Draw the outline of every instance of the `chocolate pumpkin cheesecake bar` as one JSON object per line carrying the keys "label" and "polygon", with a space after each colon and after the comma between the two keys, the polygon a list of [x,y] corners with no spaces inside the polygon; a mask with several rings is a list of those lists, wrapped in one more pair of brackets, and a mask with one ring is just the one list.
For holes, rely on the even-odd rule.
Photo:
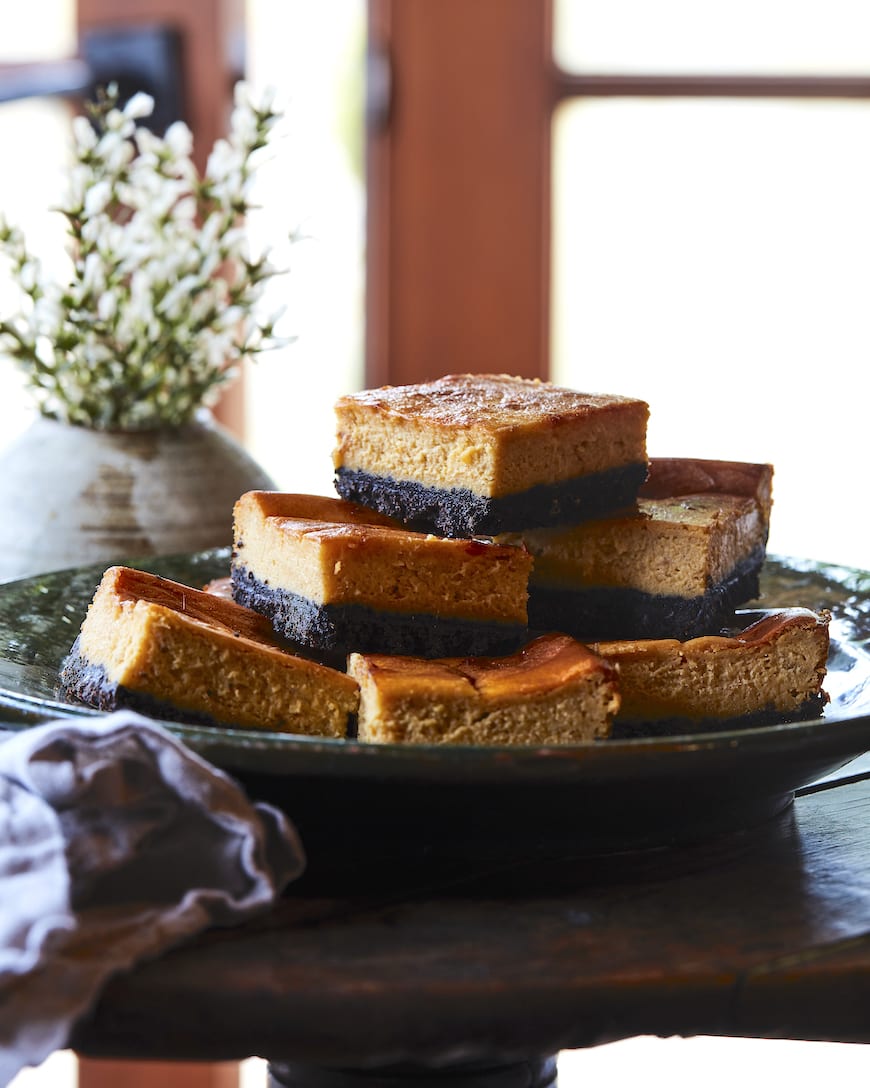
{"label": "chocolate pumpkin cheesecake bar", "polygon": [[692,459],[650,459],[649,475],[633,508],[570,527],[526,531],[498,537],[504,543],[523,543],[534,555],[534,568],[530,583],[529,615],[532,628],[562,630],[579,638],[688,638],[717,629],[727,622],[736,607],[758,596],[759,574],[765,558],[771,511],[772,469],[771,465]]}
{"label": "chocolate pumpkin cheesecake bar", "polygon": [[469,537],[534,527],[574,523],[632,502],[647,473],[646,429],[649,412],[646,402],[622,396],[580,393],[548,383],[500,375],[452,375],[419,385],[380,388],[342,397],[336,403],[337,445],[334,456],[336,490],[342,497],[363,503],[414,528],[450,537]]}
{"label": "chocolate pumpkin cheesecake bar", "polygon": [[233,602],[142,571],[116,566],[105,571],[73,646],[61,669],[61,685],[68,693],[103,711],[127,707],[158,717],[187,722],[342,737],[357,710],[358,688],[346,674],[289,652],[278,642],[267,619]]}
{"label": "chocolate pumpkin cheesecake bar", "polygon": [[802,608],[790,608],[762,614],[747,612],[748,626],[734,635],[708,635],[681,642],[673,639],[595,642],[589,648],[618,668],[621,705],[613,730],[630,735],[640,725],[640,732],[672,732],[682,726],[707,728],[734,720],[746,725],[819,714],[827,699],[822,687],[827,668],[830,614]]}
{"label": "chocolate pumpkin cheesecake bar", "polygon": [[615,668],[566,635],[552,634],[537,638],[514,655],[500,658],[451,658],[432,661],[415,657],[351,653],[347,671],[361,685],[358,738],[363,741],[408,744],[523,745],[555,745],[586,742],[606,738],[619,703]]}
{"label": "chocolate pumpkin cheesecake bar", "polygon": [[522,546],[498,545],[490,541],[446,539],[411,531],[364,507],[335,498],[267,492],[249,492],[237,502],[234,515],[234,547],[231,570],[235,600],[268,616],[280,635],[322,652],[406,652],[434,658],[448,653],[489,654],[510,652],[527,640],[527,585],[533,559]]}

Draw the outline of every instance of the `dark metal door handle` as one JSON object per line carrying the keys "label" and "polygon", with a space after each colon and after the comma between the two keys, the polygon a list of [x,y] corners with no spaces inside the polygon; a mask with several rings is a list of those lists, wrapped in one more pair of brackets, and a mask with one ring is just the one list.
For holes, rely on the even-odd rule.
{"label": "dark metal door handle", "polygon": [[116,83],[122,103],[136,92],[143,91],[154,97],[155,107],[148,124],[156,131],[163,131],[173,121],[186,119],[183,81],[181,36],[174,27],[160,24],[132,24],[93,29],[81,33],[80,57],[28,64],[0,65],[0,102],[46,96],[79,99],[93,98],[97,88]]}

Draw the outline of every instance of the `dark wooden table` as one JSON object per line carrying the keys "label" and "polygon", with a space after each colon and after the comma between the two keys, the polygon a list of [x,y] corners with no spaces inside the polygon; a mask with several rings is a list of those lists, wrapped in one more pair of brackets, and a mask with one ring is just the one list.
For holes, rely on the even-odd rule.
{"label": "dark wooden table", "polygon": [[238,929],[209,932],[195,942],[112,982],[72,1044],[90,1056],[208,1060],[266,1057],[279,1084],[350,1085],[364,1073],[367,1085],[436,1078],[455,1084],[545,1085],[553,1076],[555,1052],[641,1035],[715,1035],[870,1042],[870,761],[866,756],[826,782],[799,792],[794,804],[771,820],[699,844],[619,853],[521,856],[498,864],[440,860],[437,866],[343,866],[343,879],[315,866],[268,916]]}

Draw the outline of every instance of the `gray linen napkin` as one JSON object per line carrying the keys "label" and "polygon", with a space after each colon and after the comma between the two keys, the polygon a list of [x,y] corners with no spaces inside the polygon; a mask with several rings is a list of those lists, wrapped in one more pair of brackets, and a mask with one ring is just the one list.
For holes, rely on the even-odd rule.
{"label": "gray linen napkin", "polygon": [[193,753],[156,723],[124,710],[93,722],[53,721],[0,739],[0,1085],[4,1086],[25,1066],[38,1064],[52,1052],[65,1046],[74,1023],[92,1007],[109,976],[160,953],[210,926],[233,924],[267,908],[304,867],[304,852],[294,829],[282,814],[269,806],[251,803],[233,780]]}

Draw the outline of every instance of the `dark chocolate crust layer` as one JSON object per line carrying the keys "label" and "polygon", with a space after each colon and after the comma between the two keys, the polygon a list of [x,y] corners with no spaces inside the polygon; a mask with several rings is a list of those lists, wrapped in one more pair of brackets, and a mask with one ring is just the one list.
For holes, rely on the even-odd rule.
{"label": "dark chocolate crust layer", "polygon": [[445,537],[460,538],[578,523],[632,504],[647,474],[647,464],[632,464],[620,468],[552,484],[543,484],[519,493],[497,497],[479,496],[467,489],[442,489],[371,474],[361,470],[337,469],[334,486],[342,498],[360,503],[401,521],[415,531],[431,532]]}
{"label": "dark chocolate crust layer", "polygon": [[269,617],[276,632],[291,640],[324,653],[364,652],[402,654],[426,657],[467,656],[490,656],[515,652],[529,640],[528,628],[522,625],[490,623],[418,613],[380,612],[362,605],[320,605],[302,596],[263,584],[243,567],[232,567],[233,593],[236,601]]}
{"label": "dark chocolate crust layer", "polygon": [[110,681],[103,666],[89,661],[79,652],[79,639],[77,639],[62,665],[59,678],[61,688],[87,705],[106,712],[122,709],[130,709],[154,718],[191,724],[225,728],[233,723],[221,721],[204,712],[197,712],[183,709],[145,693],[127,688]]}
{"label": "dark chocolate crust layer", "polygon": [[761,547],[736,568],[728,578],[709,588],[702,596],[690,598],[666,595],[652,595],[625,587],[554,587],[531,583],[528,606],[530,627],[537,630],[560,630],[582,640],[600,640],[658,638],[675,638],[683,640],[717,632],[731,619],[734,608],[758,596],[760,571],[765,557],[765,548]]}

